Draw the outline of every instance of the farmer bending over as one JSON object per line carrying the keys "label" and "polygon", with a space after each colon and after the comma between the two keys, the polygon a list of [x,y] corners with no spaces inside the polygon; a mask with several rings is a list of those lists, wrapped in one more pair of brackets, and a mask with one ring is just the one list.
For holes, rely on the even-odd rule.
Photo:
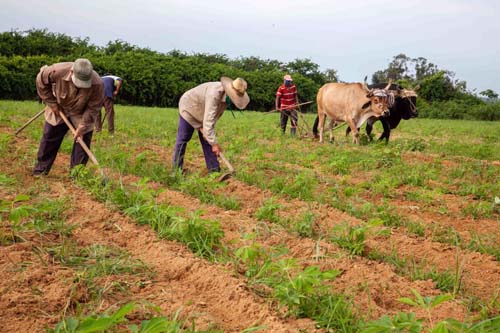
{"label": "farmer bending over", "polygon": [[104,98],[103,81],[93,69],[91,62],[87,59],[78,59],[74,62],[64,62],[42,67],[36,78],[36,87],[39,96],[46,105],[45,110],[45,121],[41,140],[37,156],[37,163],[33,171],[34,176],[46,175],[50,170],[60,147],[63,139],[69,128],[60,116],[60,112],[64,113],[76,129],[76,133],[71,155],[70,164],[71,168],[79,164],[85,165],[88,161],[88,157],[80,144],[76,142],[77,137],[82,138],[85,143],[90,146],[95,120],[102,106]]}
{"label": "farmer bending over", "polygon": [[96,132],[101,132],[104,121],[107,117],[108,125],[108,133],[113,136],[114,132],[114,100],[120,90],[123,83],[123,79],[117,76],[111,75],[106,75],[101,77],[104,85],[104,89],[105,97],[104,101],[105,115],[103,120],[101,120],[101,109],[96,119],[95,126]]}
{"label": "farmer bending over", "polygon": [[235,80],[222,76],[219,82],[210,82],[204,83],[185,92],[182,96],[179,102],[179,122],[173,158],[173,165],[174,169],[182,169],[187,144],[190,140],[195,129],[198,130],[198,135],[203,149],[205,160],[209,173],[214,172],[220,172],[220,166],[217,157],[222,150],[216,139],[215,128],[215,124],[222,115],[226,108],[232,102],[238,109],[243,109],[248,105],[250,98],[246,92],[247,84],[245,80],[237,77]]}

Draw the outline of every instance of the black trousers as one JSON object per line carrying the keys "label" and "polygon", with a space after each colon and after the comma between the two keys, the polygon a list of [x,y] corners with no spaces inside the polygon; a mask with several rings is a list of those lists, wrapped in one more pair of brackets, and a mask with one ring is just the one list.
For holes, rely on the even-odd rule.
{"label": "black trousers", "polygon": [[[37,163],[34,168],[33,173],[36,174],[48,174],[55,160],[64,137],[69,129],[65,123],[54,126],[50,125],[47,121],[44,124],[43,132],[37,156]],[[77,165],[81,164],[85,165],[88,161],[89,157],[83,149],[81,145],[75,141],[73,145],[71,156],[70,167],[72,168]],[[88,147],[90,148],[91,141],[93,132],[91,131],[83,135],[83,140]]]}
{"label": "black trousers", "polygon": [[289,116],[290,118],[291,128],[293,129],[297,127],[298,116],[296,110],[282,110],[280,114],[280,124],[282,132],[285,132]]}

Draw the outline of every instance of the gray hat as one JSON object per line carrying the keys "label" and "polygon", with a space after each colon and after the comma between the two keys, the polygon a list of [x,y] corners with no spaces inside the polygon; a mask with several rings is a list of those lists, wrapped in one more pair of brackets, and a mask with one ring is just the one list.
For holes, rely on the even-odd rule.
{"label": "gray hat", "polygon": [[76,87],[81,88],[90,88],[92,83],[91,76],[92,78],[93,67],[90,61],[84,58],[80,58],[75,61],[72,68],[73,72],[71,78]]}

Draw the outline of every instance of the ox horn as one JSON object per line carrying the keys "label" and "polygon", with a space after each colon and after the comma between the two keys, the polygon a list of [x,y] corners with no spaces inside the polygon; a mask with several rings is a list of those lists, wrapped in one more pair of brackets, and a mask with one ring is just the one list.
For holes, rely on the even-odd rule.
{"label": "ox horn", "polygon": [[385,90],[389,90],[391,86],[392,82],[392,79],[389,79],[389,81],[387,85],[384,89]]}
{"label": "ox horn", "polygon": [[421,88],[420,84],[418,84],[413,90],[416,92],[417,91]]}
{"label": "ox horn", "polygon": [[367,76],[365,76],[363,83],[363,87],[366,91],[370,91],[370,89],[368,87],[367,80]]}

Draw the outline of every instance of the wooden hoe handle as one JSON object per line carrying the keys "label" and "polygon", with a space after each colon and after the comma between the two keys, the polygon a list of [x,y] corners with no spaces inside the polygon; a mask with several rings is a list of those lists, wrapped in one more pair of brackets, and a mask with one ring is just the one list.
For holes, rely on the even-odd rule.
{"label": "wooden hoe handle", "polygon": [[[95,165],[99,166],[99,164],[96,158],[82,139],[81,137],[77,137],[77,142],[80,144],[91,160]],[[60,112],[59,114],[71,131],[74,136],[76,134],[76,130],[66,117],[63,112]]]}

